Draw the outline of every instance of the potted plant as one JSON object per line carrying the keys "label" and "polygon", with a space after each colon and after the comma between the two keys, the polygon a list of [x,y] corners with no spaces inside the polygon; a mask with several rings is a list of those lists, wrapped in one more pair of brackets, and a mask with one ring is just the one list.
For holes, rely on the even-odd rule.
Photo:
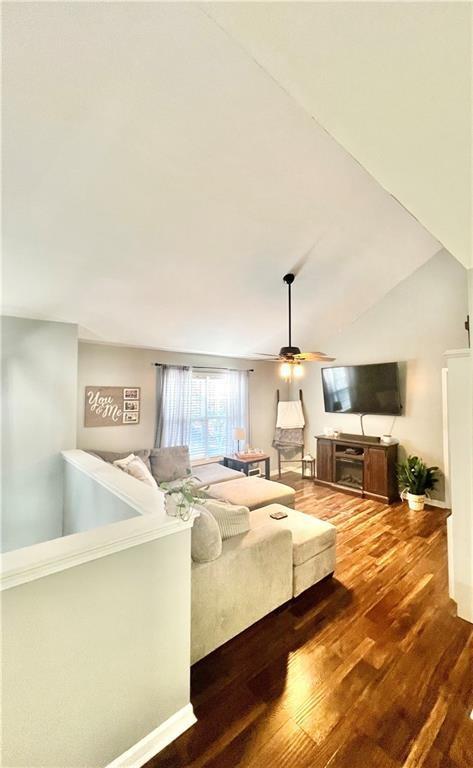
{"label": "potted plant", "polygon": [[410,510],[420,511],[424,509],[425,499],[438,481],[438,474],[439,468],[436,466],[428,467],[423,460],[416,456],[408,456],[406,460],[400,463],[397,470],[399,485],[401,489],[401,499],[407,499]]}
{"label": "potted plant", "polygon": [[199,489],[195,487],[195,482],[191,477],[182,481],[162,482],[159,487],[165,492],[165,503],[166,513],[171,516],[179,517],[185,521],[189,520],[191,513],[191,509],[196,502],[207,497],[203,489]]}

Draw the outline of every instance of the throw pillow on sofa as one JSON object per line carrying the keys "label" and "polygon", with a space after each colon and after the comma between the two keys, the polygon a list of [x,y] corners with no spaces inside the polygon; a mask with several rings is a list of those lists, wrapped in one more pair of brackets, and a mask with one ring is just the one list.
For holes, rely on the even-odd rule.
{"label": "throw pillow on sofa", "polygon": [[157,483],[168,482],[189,477],[191,473],[189,450],[187,446],[175,446],[156,449],[152,450],[150,455],[151,471]]}
{"label": "throw pillow on sofa", "polygon": [[143,460],[134,454],[129,454],[127,457],[113,461],[113,465],[140,481],[154,488],[157,488],[157,484]]}
{"label": "throw pillow on sofa", "polygon": [[239,534],[246,533],[250,528],[250,516],[248,507],[231,504],[226,502],[208,498],[202,501],[202,505],[213,515],[218,525],[223,540],[225,540]]}
{"label": "throw pillow on sofa", "polygon": [[130,450],[119,452],[103,451],[95,449],[90,449],[85,451],[107,462],[112,464],[117,460],[126,459],[131,453],[142,460],[151,472],[151,468],[149,459],[151,451],[150,449],[144,449]]}
{"label": "throw pillow on sofa", "polygon": [[217,522],[211,513],[203,507],[195,507],[200,515],[195,518],[191,532],[191,556],[193,561],[199,563],[209,562],[218,558],[222,552],[222,537]]}

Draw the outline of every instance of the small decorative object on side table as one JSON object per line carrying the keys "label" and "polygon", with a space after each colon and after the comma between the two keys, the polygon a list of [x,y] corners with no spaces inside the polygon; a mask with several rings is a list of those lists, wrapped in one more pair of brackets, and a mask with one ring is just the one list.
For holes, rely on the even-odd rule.
{"label": "small decorative object on side table", "polygon": [[310,454],[306,454],[302,459],[302,478],[314,480],[315,476],[315,459]]}
{"label": "small decorative object on side table", "polygon": [[242,471],[247,475],[249,474],[250,465],[264,462],[265,466],[265,478],[269,480],[270,478],[270,456],[259,451],[254,453],[236,454],[224,456],[223,461],[224,466],[237,470]]}

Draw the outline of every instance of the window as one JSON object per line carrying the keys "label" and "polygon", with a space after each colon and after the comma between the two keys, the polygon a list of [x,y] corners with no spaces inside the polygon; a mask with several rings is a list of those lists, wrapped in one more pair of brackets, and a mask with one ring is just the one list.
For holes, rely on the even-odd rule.
{"label": "window", "polygon": [[190,456],[192,460],[215,457],[234,451],[235,445],[232,431],[237,427],[247,428],[247,403],[248,393],[246,372],[234,371],[216,372],[192,371],[191,404]]}
{"label": "window", "polygon": [[217,370],[193,369],[189,367],[163,365],[158,368],[157,389],[157,406],[156,447],[188,445],[192,460],[214,457],[233,452],[237,447],[233,436],[235,427],[244,427],[248,438],[248,372],[235,370]]}

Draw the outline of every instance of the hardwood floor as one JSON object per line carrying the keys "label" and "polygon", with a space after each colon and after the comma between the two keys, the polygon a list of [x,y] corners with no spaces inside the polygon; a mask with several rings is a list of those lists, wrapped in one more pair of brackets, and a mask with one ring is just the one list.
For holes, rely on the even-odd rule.
{"label": "hardwood floor", "polygon": [[473,626],[457,618],[447,592],[446,511],[432,508],[422,513],[409,512],[405,504],[386,506],[322,488],[288,473],[283,480],[297,489],[296,509],[333,522],[338,529],[337,566],[334,579],[321,583],[267,617],[192,667],[192,699],[198,723],[147,764],[147,768],[310,768],[471,768],[473,764],[473,722],[469,716],[473,706]]}

